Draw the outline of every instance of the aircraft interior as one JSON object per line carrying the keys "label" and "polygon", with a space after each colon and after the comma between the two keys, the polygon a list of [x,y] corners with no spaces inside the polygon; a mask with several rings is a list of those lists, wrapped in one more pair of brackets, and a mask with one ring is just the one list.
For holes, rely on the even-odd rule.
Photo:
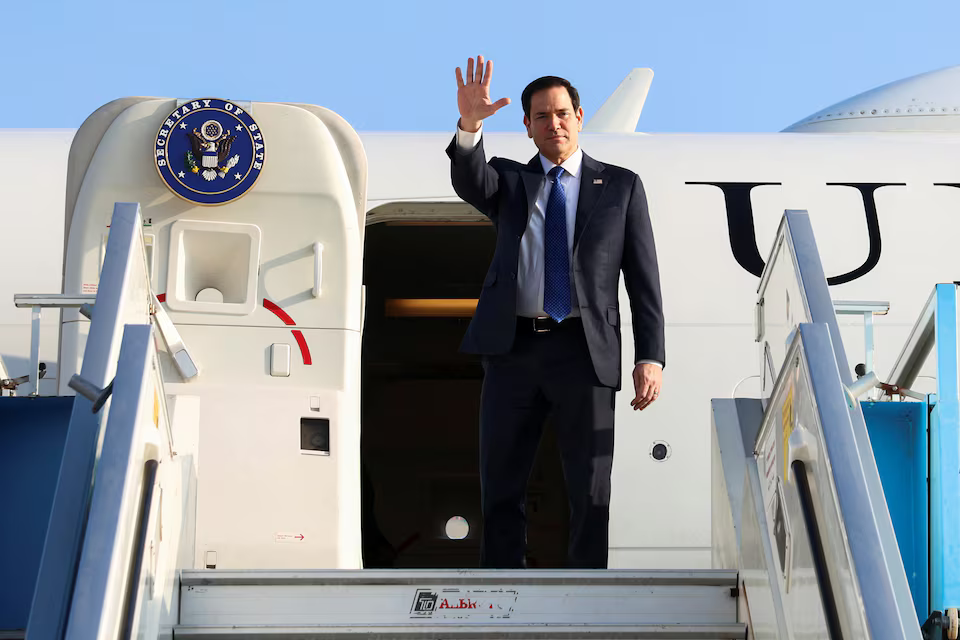
{"label": "aircraft interior", "polygon": [[[438,222],[394,221],[371,225],[366,229],[364,275],[366,302],[362,375],[363,545],[364,565],[371,568],[447,568],[477,566],[481,528],[478,459],[478,414],[483,371],[479,357],[460,353],[458,347],[471,315],[460,310],[459,300],[469,305],[477,296],[494,250],[495,230],[488,222]],[[561,465],[552,432],[548,422],[528,487],[528,567],[551,568],[562,566],[565,552],[568,511]],[[448,520],[460,517],[467,526],[447,532]],[[448,300],[446,307],[423,307],[420,300]]]}

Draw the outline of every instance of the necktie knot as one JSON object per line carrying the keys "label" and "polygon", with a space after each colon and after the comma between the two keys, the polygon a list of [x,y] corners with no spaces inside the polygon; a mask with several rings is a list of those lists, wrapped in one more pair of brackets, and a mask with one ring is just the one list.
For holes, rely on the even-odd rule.
{"label": "necktie knot", "polygon": [[557,165],[550,170],[548,174],[553,181],[555,181],[561,177],[564,171],[563,167]]}

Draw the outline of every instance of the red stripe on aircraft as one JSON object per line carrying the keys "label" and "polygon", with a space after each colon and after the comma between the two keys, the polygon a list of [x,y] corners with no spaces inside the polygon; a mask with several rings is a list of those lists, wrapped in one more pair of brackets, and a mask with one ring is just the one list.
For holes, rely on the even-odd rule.
{"label": "red stripe on aircraft", "polygon": [[292,326],[296,324],[289,315],[274,303],[264,297],[263,302],[263,307],[272,312],[287,325]]}
{"label": "red stripe on aircraft", "polygon": [[[263,302],[263,307],[270,311],[283,321],[285,325],[292,326],[297,325],[290,316],[278,306],[264,297]],[[292,330],[292,333],[300,348],[304,365],[312,365],[312,359],[310,351],[304,336],[300,330]],[[158,301],[164,303],[167,295],[163,293],[156,296]]]}
{"label": "red stripe on aircraft", "polygon": [[312,359],[309,348],[303,335],[300,330],[292,330],[292,333],[300,348],[304,365],[312,365]]}
{"label": "red stripe on aircraft", "polygon": [[[312,359],[310,351],[304,336],[300,330],[292,330],[292,334],[297,342],[300,349],[304,365],[312,365]],[[295,326],[296,324],[290,316],[278,306],[264,297],[263,302],[263,306],[274,314],[284,322],[287,326]]]}

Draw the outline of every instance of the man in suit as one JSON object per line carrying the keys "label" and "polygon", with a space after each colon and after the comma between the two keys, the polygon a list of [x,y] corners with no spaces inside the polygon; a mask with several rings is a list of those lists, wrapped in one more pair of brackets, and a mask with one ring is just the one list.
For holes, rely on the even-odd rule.
{"label": "man in suit", "polygon": [[457,67],[459,120],[456,136],[447,149],[455,193],[489,217],[497,229],[497,243],[476,310],[463,341],[462,350],[482,355],[485,373],[480,408],[480,465],[484,527],[480,565],[497,568],[525,567],[525,492],[546,415],[553,415],[571,510],[567,563],[574,568],[607,568],[610,476],[613,456],[614,395],[621,383],[618,284],[622,269],[632,309],[635,353],[633,409],[642,410],[655,401],[660,392],[665,355],[659,276],[653,235],[642,183],[632,171],[598,162],[581,151],[577,142],[584,118],[577,91],[565,79],[549,76],[531,82],[522,94],[524,125],[540,152],[527,165],[497,157],[486,162],[482,138],[482,121],[510,102],[489,100],[493,61],[467,62],[466,79]]}

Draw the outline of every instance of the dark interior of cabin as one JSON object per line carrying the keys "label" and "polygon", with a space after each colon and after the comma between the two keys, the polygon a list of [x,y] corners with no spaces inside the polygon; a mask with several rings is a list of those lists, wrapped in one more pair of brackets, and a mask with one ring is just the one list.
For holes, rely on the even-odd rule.
{"label": "dark interior of cabin", "polygon": [[[495,229],[487,223],[446,223],[384,222],[366,229],[364,268],[366,300],[362,363],[363,554],[365,568],[478,568],[482,528],[478,463],[478,414],[483,371],[479,357],[459,353],[459,344],[470,318],[464,302],[477,298],[495,246]],[[565,556],[568,510],[561,466],[549,423],[527,488],[528,564],[529,568],[561,568]],[[448,520],[460,516],[469,529],[463,538],[464,525],[447,527]]]}

